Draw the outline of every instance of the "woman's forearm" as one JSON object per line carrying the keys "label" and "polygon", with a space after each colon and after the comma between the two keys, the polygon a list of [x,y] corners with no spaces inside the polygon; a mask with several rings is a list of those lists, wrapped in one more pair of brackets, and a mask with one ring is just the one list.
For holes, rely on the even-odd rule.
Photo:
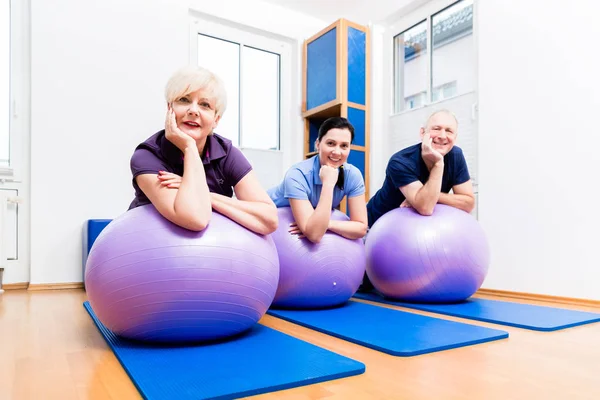
{"label": "woman's forearm", "polygon": [[333,196],[333,185],[323,185],[319,201],[314,211],[307,221],[305,227],[303,227],[302,232],[311,242],[316,243],[320,241],[327,230],[329,225],[331,215]]}
{"label": "woman's forearm", "polygon": [[232,198],[215,193],[211,193],[211,201],[213,209],[235,221],[248,229],[260,234],[269,234],[273,232],[277,229],[278,221],[276,208],[274,204],[270,203],[255,201],[245,201]]}
{"label": "woman's forearm", "polygon": [[200,225],[206,226],[210,222],[211,210],[210,194],[206,180],[204,169],[200,156],[196,147],[187,147],[184,153],[184,173],[173,204],[174,212],[177,215],[185,216]]}
{"label": "woman's forearm", "polygon": [[365,236],[367,231],[367,224],[357,221],[344,221],[330,220],[328,230],[329,230],[349,239],[357,239],[361,238]]}

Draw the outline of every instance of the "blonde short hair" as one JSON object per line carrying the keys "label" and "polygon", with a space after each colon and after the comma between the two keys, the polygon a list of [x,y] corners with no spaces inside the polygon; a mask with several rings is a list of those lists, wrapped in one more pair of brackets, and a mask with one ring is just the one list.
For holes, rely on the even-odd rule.
{"label": "blonde short hair", "polygon": [[167,83],[165,90],[165,98],[168,103],[172,103],[180,98],[198,90],[206,91],[206,95],[215,101],[215,111],[217,116],[222,116],[226,109],[227,103],[227,96],[223,81],[215,74],[211,71],[205,68],[197,66],[189,66],[180,69],[173,74]]}

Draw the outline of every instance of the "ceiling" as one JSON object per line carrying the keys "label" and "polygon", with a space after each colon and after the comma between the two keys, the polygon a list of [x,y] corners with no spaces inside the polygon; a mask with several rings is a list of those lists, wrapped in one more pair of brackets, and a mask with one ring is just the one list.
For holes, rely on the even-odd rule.
{"label": "ceiling", "polygon": [[327,23],[333,22],[341,17],[360,24],[376,23],[386,21],[400,10],[410,4],[415,2],[415,0],[262,0],[296,11],[310,15],[315,18],[321,19]]}

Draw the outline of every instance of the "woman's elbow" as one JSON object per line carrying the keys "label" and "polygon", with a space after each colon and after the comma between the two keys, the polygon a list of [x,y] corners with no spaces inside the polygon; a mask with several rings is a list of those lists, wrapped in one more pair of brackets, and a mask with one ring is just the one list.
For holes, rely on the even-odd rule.
{"label": "woman's elbow", "polygon": [[211,219],[212,214],[212,210],[208,210],[208,212],[204,212],[184,213],[178,216],[178,220],[182,222],[177,224],[189,230],[199,232],[205,230],[209,226]]}
{"label": "woman's elbow", "polygon": [[322,239],[325,233],[326,232],[305,232],[304,235],[309,241],[315,244],[319,244]]}
{"label": "woman's elbow", "polygon": [[262,232],[259,232],[265,235],[271,234],[272,233],[276,231],[278,227],[278,218],[276,214],[275,214],[274,218],[269,218],[264,222]]}
{"label": "woman's elbow", "polygon": [[210,216],[208,217],[196,217],[190,218],[185,221],[185,227],[183,224],[182,226],[189,230],[199,232],[205,230],[208,226],[210,222]]}
{"label": "woman's elbow", "polygon": [[323,235],[306,235],[305,237],[311,242],[315,244],[321,243],[320,242],[323,237]]}
{"label": "woman's elbow", "polygon": [[177,212],[177,210],[169,210],[159,209],[159,213],[166,219],[178,226],[188,230],[193,231],[200,232],[207,228],[210,222],[212,212],[205,213],[204,215],[197,213],[181,212]]}
{"label": "woman's elbow", "polygon": [[264,233],[262,234],[270,234],[277,230],[278,226],[278,218],[277,209],[274,204],[269,209],[269,210],[264,217]]}
{"label": "woman's elbow", "polygon": [[258,234],[264,235],[268,235],[276,231],[278,227],[278,222],[277,208],[273,205],[272,209],[267,212],[265,212],[257,223],[253,223],[254,227],[248,227],[253,231]]}
{"label": "woman's elbow", "polygon": [[361,228],[359,232],[358,231],[359,238],[362,238],[367,234],[368,230],[368,225],[367,223],[363,223]]}

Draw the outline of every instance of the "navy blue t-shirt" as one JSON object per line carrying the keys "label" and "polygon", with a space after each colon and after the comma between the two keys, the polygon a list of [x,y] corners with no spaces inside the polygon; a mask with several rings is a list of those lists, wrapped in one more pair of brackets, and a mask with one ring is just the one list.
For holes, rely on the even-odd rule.
{"label": "navy blue t-shirt", "polygon": [[[389,211],[399,206],[406,199],[399,188],[419,180],[423,184],[427,183],[430,173],[421,155],[421,142],[395,153],[389,160],[386,170],[386,175],[383,185],[368,202],[367,207],[369,228],[373,225],[380,217]],[[464,154],[459,147],[454,146],[449,153],[444,156],[444,170],[442,179],[441,192],[449,193],[453,186],[467,182],[470,178]]]}

